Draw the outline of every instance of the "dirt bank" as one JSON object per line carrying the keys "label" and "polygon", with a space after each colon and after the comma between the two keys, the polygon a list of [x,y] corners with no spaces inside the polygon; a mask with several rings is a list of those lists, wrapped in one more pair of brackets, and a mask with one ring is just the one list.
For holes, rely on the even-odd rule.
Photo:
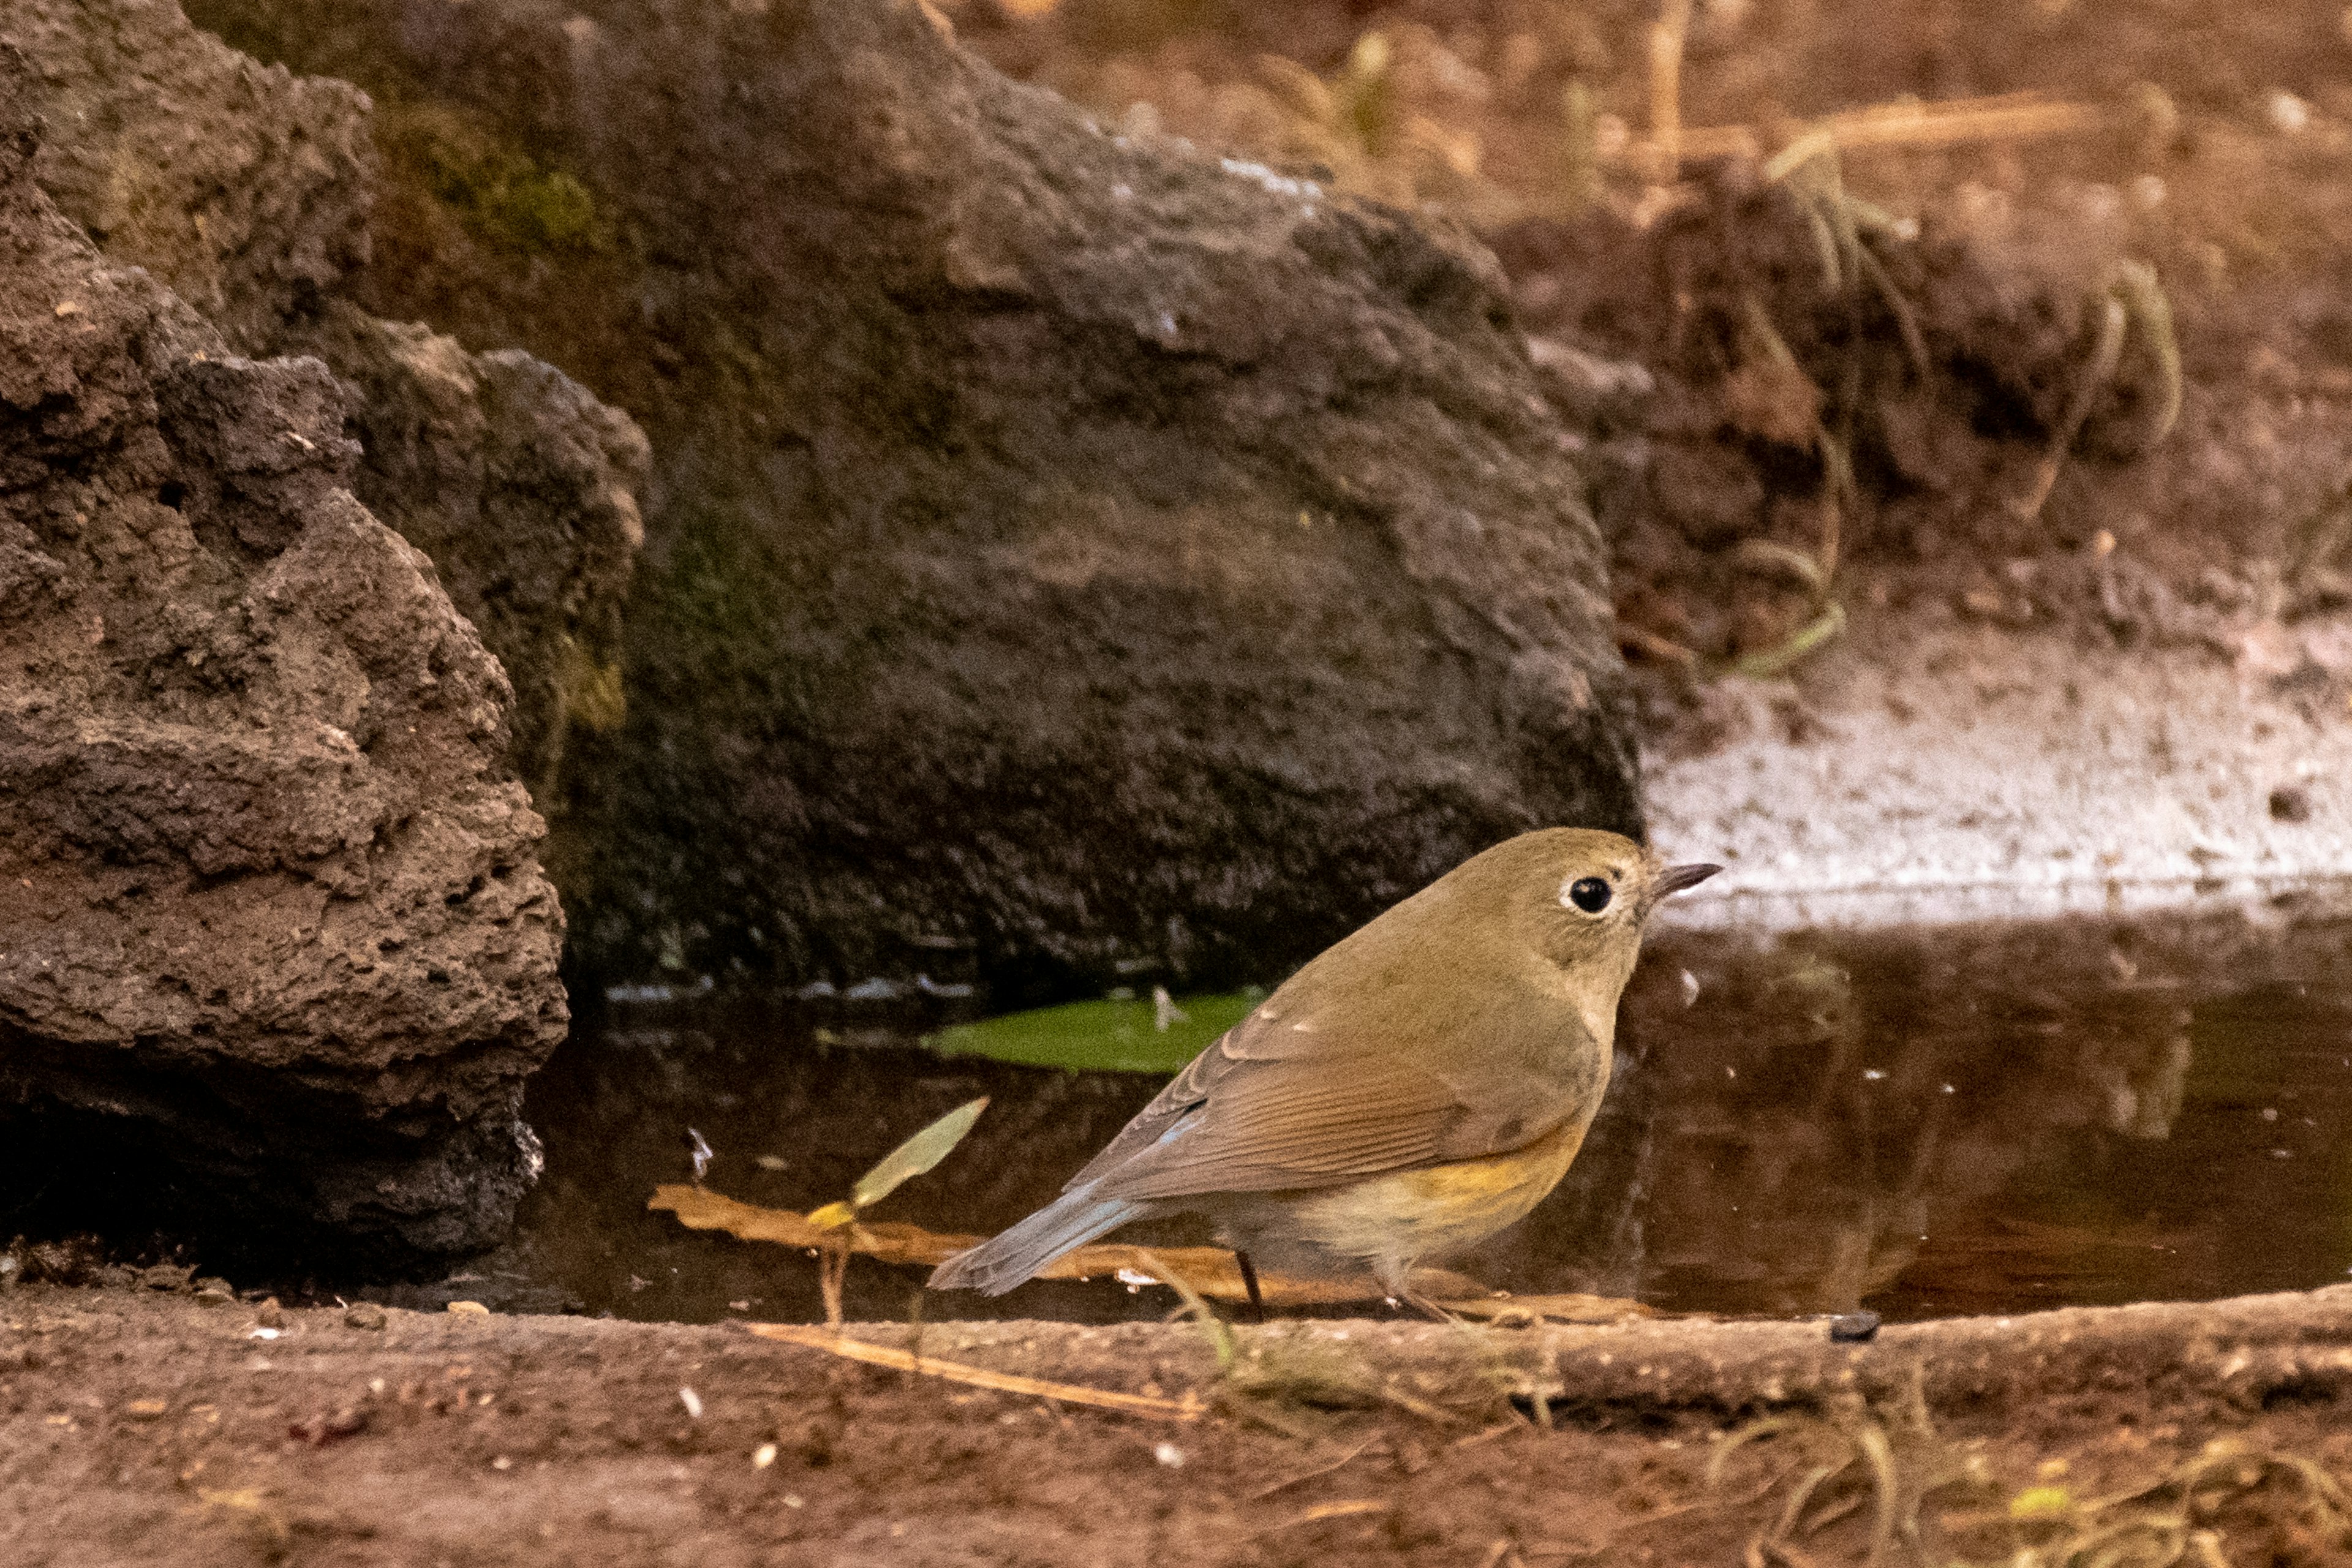
{"label": "dirt bank", "polygon": [[[1423,1324],[1322,1323],[1242,1331],[1242,1363],[1259,1385],[1318,1384],[1317,1403],[1221,1394],[1207,1339],[1192,1326],[933,1325],[923,1353],[1097,1388],[1210,1401],[1200,1419],[1125,1415],[912,1377],[730,1328],[394,1312],[363,1328],[335,1308],[285,1312],[272,1339],[251,1302],[205,1308],[184,1293],[26,1287],[0,1298],[0,1518],[19,1564],[84,1567],[151,1559],[334,1564],[945,1563],[1739,1562],[1859,1563],[1884,1515],[1901,1562],[1913,1519],[1934,1562],[2000,1560],[2097,1529],[2155,1542],[2183,1510],[2178,1488],[2116,1502],[2172,1477],[2194,1480],[2194,1528],[2230,1563],[2345,1563],[2345,1518],[2314,1502],[2352,1463],[2352,1290],[1887,1328],[1870,1345],[1832,1344],[1826,1324],[1665,1322],[1484,1332]],[[1730,1431],[1749,1431],[1709,1489],[1708,1465]],[[1790,1489],[1821,1466],[1843,1466],[1792,1505]],[[903,1344],[907,1326],[878,1325],[858,1338]]]}

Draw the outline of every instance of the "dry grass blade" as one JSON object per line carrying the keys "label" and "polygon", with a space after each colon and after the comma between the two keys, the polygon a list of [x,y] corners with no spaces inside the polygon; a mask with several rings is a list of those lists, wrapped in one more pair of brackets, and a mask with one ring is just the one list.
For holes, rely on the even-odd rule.
{"label": "dry grass blade", "polygon": [[[1938,149],[1991,141],[2017,141],[2095,132],[2117,122],[2119,112],[2097,106],[2054,100],[2035,91],[1933,102],[1902,100],[1842,111],[1814,122],[1806,132],[1845,152],[1885,148]],[[1676,151],[1682,160],[1762,157],[1768,137],[1755,126],[1678,127]]]}
{"label": "dry grass blade", "polygon": [[1705,1478],[1706,1486],[1711,1489],[1720,1485],[1725,1468],[1734,1453],[1750,1442],[1795,1429],[1797,1423],[1790,1417],[1769,1416],[1749,1422],[1727,1436],[1717,1445],[1706,1468]]}
{"label": "dry grass blade", "polygon": [[1356,1500],[1339,1500],[1315,1505],[1258,1533],[1268,1534],[1306,1524],[1336,1519],[1391,1512],[1394,1505],[1382,1500],[1360,1499]]}
{"label": "dry grass blade", "polygon": [[1604,1324],[1664,1316],[1659,1310],[1636,1300],[1580,1293],[1562,1293],[1463,1298],[1433,1292],[1431,1298],[1458,1316],[1475,1319],[1525,1318],[1585,1325]]}
{"label": "dry grass blade", "polygon": [[2112,383],[2118,369],[2130,317],[2125,301],[2110,291],[2098,301],[2097,327],[2092,354],[2059,426],[2053,430],[2031,492],[2017,504],[2020,517],[2030,520],[2039,515],[2054,486],[2065,458],[2098,395]]}
{"label": "dry grass blade", "polygon": [[1893,313],[1909,361],[1919,382],[1924,385],[1930,380],[1931,363],[1924,334],[1910,302],[1899,292],[1884,264],[1868,246],[1860,246],[1857,258],[1864,272],[1868,276]]}
{"label": "dry grass blade", "polygon": [[1177,1291],[1188,1314],[1192,1316],[1210,1340],[1221,1373],[1230,1373],[1238,1352],[1232,1328],[1217,1318],[1208,1303],[1181,1273],[1171,1269],[1150,1251],[1139,1249],[1141,1257],[1155,1276]]}
{"label": "dry grass blade", "polygon": [[1820,563],[1812,556],[1778,542],[1751,538],[1741,540],[1733,551],[1733,560],[1742,566],[1789,575],[1817,597],[1829,590]]}
{"label": "dry grass blade", "polygon": [[1840,635],[1845,627],[1846,616],[1843,605],[1832,599],[1819,616],[1800,628],[1780,646],[1738,658],[1734,667],[1738,673],[1757,679],[1770,679],[1784,673],[1810,653]]}
{"label": "dry grass blade", "polygon": [[1809,1469],[1790,1490],[1780,1519],[1765,1538],[1768,1548],[1790,1534],[1814,1493],[1821,1486],[1836,1478],[1852,1466],[1855,1455],[1850,1452],[1837,1463],[1817,1465]]}
{"label": "dry grass blade", "polygon": [[1381,1436],[1377,1433],[1360,1441],[1330,1462],[1268,1484],[1249,1494],[1251,1500],[1260,1500],[1289,1488],[1336,1472],[1364,1453]]}
{"label": "dry grass blade", "polygon": [[1562,175],[1564,206],[1570,217],[1580,216],[1601,198],[1602,191],[1599,148],[1600,110],[1597,99],[1589,86],[1581,80],[1572,80],[1563,89],[1561,100],[1565,142]]}
{"label": "dry grass blade", "polygon": [[1194,1397],[1177,1400],[1052,1382],[929,1358],[919,1358],[908,1352],[845,1338],[829,1330],[800,1325],[762,1323],[747,1325],[750,1332],[761,1338],[804,1346],[847,1359],[976,1387],[1121,1412],[1183,1420],[1198,1419],[1204,1406]]}
{"label": "dry grass blade", "polygon": [[1664,0],[1659,20],[1653,26],[1649,37],[1651,114],[1651,143],[1656,158],[1653,176],[1660,184],[1670,184],[1678,177],[1681,142],[1680,76],[1691,10],[1691,0]]}
{"label": "dry grass blade", "polygon": [[2153,268],[2142,261],[2125,261],[2116,267],[2112,291],[2124,303],[2132,328],[2156,361],[2158,396],[2142,444],[2152,445],[2169,433],[2178,420],[2182,403],[2183,372],[2169,302]]}
{"label": "dry grass blade", "polygon": [[1663,663],[1688,669],[1696,668],[1701,660],[1696,650],[1645,628],[1621,620],[1616,623],[1615,633],[1622,652],[1635,652]]}
{"label": "dry grass blade", "polygon": [[1892,1449],[1885,1432],[1875,1422],[1865,1421],[1854,1436],[1855,1445],[1869,1464],[1873,1475],[1875,1505],[1869,1559],[1874,1564],[1883,1560],[1892,1543],[1899,1511],[1901,1488]]}

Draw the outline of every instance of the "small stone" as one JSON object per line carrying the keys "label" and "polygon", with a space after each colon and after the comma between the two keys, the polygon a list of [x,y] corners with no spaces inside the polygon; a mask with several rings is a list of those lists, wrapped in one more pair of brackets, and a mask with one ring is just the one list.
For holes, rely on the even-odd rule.
{"label": "small stone", "polygon": [[2268,796],[2269,816],[2281,822],[2298,824],[2308,821],[2312,814],[2312,804],[2308,790],[2297,784],[2273,788]]}
{"label": "small stone", "polygon": [[320,1413],[304,1421],[290,1423],[288,1427],[289,1436],[320,1447],[356,1436],[366,1429],[368,1419],[366,1412],[346,1405],[331,1414]]}
{"label": "small stone", "polygon": [[161,1399],[149,1398],[131,1401],[123,1408],[124,1416],[133,1421],[149,1422],[160,1419],[168,1413],[168,1403]]}
{"label": "small stone", "polygon": [[255,1321],[259,1327],[273,1329],[282,1329],[285,1325],[285,1313],[277,1298],[272,1296],[264,1300],[256,1310]]}
{"label": "small stone", "polygon": [[1831,1341],[1838,1342],[1867,1342],[1874,1339],[1882,1321],[1874,1311],[1860,1310],[1833,1317],[1830,1321],[1829,1331]]}
{"label": "small stone", "polygon": [[175,1291],[186,1288],[193,1270],[191,1267],[164,1264],[157,1264],[142,1270],[139,1282],[151,1290],[164,1291]]}
{"label": "small stone", "polygon": [[489,1316],[489,1309],[481,1302],[465,1300],[448,1301],[446,1308],[448,1313],[460,1316]]}
{"label": "small stone", "polygon": [[386,1327],[387,1318],[384,1309],[373,1303],[362,1301],[352,1304],[345,1310],[342,1321],[346,1326],[356,1330],[381,1331]]}

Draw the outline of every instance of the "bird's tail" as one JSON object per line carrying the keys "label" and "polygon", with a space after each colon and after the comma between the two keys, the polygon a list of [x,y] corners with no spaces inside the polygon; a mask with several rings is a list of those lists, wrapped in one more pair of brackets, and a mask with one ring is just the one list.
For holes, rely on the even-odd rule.
{"label": "bird's tail", "polygon": [[1098,1182],[1088,1182],[981,1245],[951,1258],[939,1267],[927,1283],[931,1289],[973,1289],[993,1297],[1010,1290],[1066,1253],[1153,1210],[1150,1202],[1094,1196]]}

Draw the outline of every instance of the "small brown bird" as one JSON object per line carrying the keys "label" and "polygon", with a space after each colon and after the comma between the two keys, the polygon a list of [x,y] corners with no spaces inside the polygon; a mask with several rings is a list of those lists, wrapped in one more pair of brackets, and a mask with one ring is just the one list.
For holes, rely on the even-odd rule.
{"label": "small brown bird", "polygon": [[1368,1270],[1390,1296],[1424,1306],[1406,1288],[1412,1268],[1466,1247],[1525,1216],[1566,1173],[1601,1100],[1610,1074],[1617,1001],[1637,957],[1644,922],[1660,900],[1716,874],[1715,865],[1666,866],[1643,847],[1612,832],[1561,828],[1528,833],[1480,854],[1320,954],[1182,1071],[1046,1207],[936,1269],[929,1286],[1004,1293],[1066,1252],[1130,1221],[1184,1211],[1208,1215],[1255,1284],[1252,1258],[1297,1274],[1359,1278]]}

